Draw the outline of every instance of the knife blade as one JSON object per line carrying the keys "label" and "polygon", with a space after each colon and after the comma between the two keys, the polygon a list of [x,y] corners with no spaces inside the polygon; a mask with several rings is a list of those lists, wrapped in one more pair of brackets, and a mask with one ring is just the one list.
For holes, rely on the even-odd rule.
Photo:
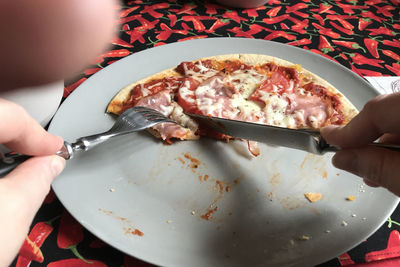
{"label": "knife blade", "polygon": [[339,148],[329,145],[321,136],[319,131],[306,129],[293,129],[248,122],[201,115],[197,114],[185,113],[189,116],[193,118],[201,124],[209,129],[237,138],[261,142],[271,145],[297,149],[320,155],[330,151],[337,151]]}

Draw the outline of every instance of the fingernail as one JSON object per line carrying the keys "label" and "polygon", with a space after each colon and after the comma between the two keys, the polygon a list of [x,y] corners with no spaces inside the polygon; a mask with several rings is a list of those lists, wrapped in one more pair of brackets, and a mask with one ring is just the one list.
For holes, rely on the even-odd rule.
{"label": "fingernail", "polygon": [[65,167],[65,159],[58,156],[53,156],[53,158],[51,160],[51,169],[53,173],[54,176],[58,176],[62,171]]}
{"label": "fingernail", "polygon": [[64,139],[62,137],[58,136],[56,137],[61,141],[58,141],[62,144],[61,145],[60,147],[61,149],[64,144]]}
{"label": "fingernail", "polygon": [[358,158],[356,153],[350,150],[343,150],[336,153],[332,160],[333,165],[338,168],[344,170],[349,171],[353,173],[357,173],[357,162]]}

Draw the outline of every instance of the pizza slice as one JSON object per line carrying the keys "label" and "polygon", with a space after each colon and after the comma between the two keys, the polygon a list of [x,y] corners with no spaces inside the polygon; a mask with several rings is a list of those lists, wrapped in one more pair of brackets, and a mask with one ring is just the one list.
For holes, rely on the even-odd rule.
{"label": "pizza slice", "polygon": [[[185,112],[236,120],[297,129],[302,128],[319,129],[324,126],[345,124],[357,114],[356,108],[333,86],[318,76],[304,69],[300,66],[278,58],[264,55],[246,54],[234,54],[210,57],[188,62],[183,62],[175,67],[153,75],[131,84],[122,89],[111,101],[106,112],[120,114],[125,110],[134,106],[146,106],[157,110],[180,124],[163,123],[151,128],[150,133],[170,144],[173,139],[186,140],[198,139],[200,135],[220,139],[228,140],[232,137],[211,131],[188,116]],[[254,142],[249,142],[249,150],[257,156],[257,149]]]}

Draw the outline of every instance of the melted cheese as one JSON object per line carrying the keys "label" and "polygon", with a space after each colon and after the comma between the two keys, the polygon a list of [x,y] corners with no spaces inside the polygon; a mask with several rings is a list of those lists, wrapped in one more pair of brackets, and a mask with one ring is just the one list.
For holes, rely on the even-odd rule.
{"label": "melted cheese", "polygon": [[142,94],[143,97],[145,97],[151,94],[151,91],[149,89],[145,88],[144,84],[141,84],[140,86],[140,90]]}
{"label": "melted cheese", "polygon": [[201,61],[197,61],[199,62],[194,66],[197,66],[199,68],[200,72],[206,72],[210,70],[206,67],[204,66],[203,65]]}
{"label": "melted cheese", "polygon": [[150,90],[155,87],[158,86],[159,86],[163,83],[161,82],[162,81],[158,82],[152,85],[148,86],[149,91]]}
{"label": "melted cheese", "polygon": [[198,128],[198,124],[189,116],[185,114],[184,113],[182,107],[180,106],[176,103],[172,103],[173,105],[173,110],[170,116],[171,119],[177,122],[181,125],[195,132]]}
{"label": "melted cheese", "polygon": [[194,92],[188,88],[190,88],[190,83],[187,79],[179,89],[179,93],[182,98],[187,102],[193,104],[195,104],[195,99],[193,98]]}
{"label": "melted cheese", "polygon": [[193,70],[188,69],[187,66],[188,65],[182,65],[184,66],[184,70],[187,76],[189,76],[196,80],[201,82],[217,74],[219,71],[205,67],[200,61],[199,61],[195,63],[195,67],[197,67],[200,71],[200,73]]}
{"label": "melted cheese", "polygon": [[232,106],[239,111],[238,112],[236,119],[240,119],[239,120],[264,124],[266,121],[265,115],[262,111],[261,107],[259,105],[252,101],[250,101],[244,98],[239,94],[235,94],[232,99]]}
{"label": "melted cheese", "polygon": [[232,73],[230,74],[232,75],[227,76],[227,81],[231,82],[242,96],[246,99],[253,93],[255,89],[259,87],[263,80],[267,79],[266,78],[265,76],[260,74],[256,71],[252,69],[244,71],[242,70],[237,70]]}
{"label": "melted cheese", "polygon": [[163,104],[160,105],[160,109],[159,111],[164,115],[168,117],[172,112],[174,108],[172,105],[171,106],[169,102],[167,105],[163,105]]}
{"label": "melted cheese", "polygon": [[274,94],[264,94],[263,97],[266,105],[263,110],[266,116],[266,124],[276,126],[291,128],[296,128],[296,120],[292,114],[287,114],[286,111],[288,107],[289,103],[284,97],[280,97],[280,95]]}

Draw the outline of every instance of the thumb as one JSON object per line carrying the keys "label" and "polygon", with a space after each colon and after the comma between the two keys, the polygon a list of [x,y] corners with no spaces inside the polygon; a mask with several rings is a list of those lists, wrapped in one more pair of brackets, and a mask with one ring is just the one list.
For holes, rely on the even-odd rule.
{"label": "thumb", "polygon": [[65,160],[58,156],[45,156],[41,157],[35,157],[28,160],[21,164],[8,175],[0,180],[0,211],[3,218],[8,218],[0,222],[0,233],[3,239],[9,241],[8,245],[3,249],[0,258],[0,265],[5,266],[9,264],[17,253],[27,234],[31,223],[36,213],[50,189],[50,185],[53,180],[63,169],[65,165]]}
{"label": "thumb", "polygon": [[382,148],[366,147],[353,149],[344,149],[337,152],[333,158],[332,162],[335,167],[342,169],[361,177],[365,180],[368,185],[376,186],[377,185],[387,188],[392,192],[400,196],[400,153],[390,150]]}
{"label": "thumb", "polygon": [[57,155],[50,156],[34,157],[22,163],[8,175],[3,178],[0,183],[1,191],[6,190],[9,197],[19,205],[19,213],[25,217],[25,220],[32,220],[36,212],[40,207],[44,199],[49,192],[51,183],[54,179],[65,167],[65,160]]}

